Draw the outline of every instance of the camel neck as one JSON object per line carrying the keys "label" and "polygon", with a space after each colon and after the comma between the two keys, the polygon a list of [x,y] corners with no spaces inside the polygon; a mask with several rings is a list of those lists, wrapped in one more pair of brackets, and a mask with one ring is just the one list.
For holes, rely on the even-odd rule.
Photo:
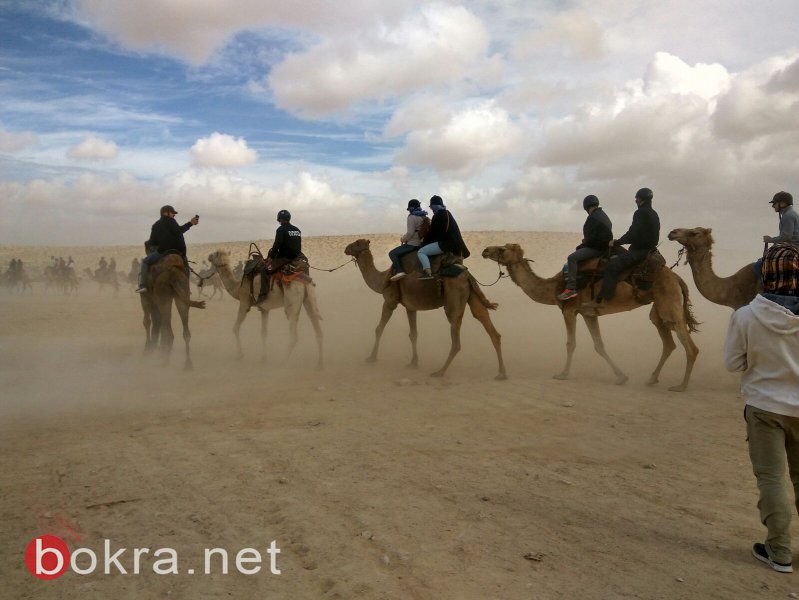
{"label": "camel neck", "polygon": [[387,271],[380,272],[376,269],[371,251],[367,250],[356,256],[356,263],[360,271],[365,282],[369,288],[378,293],[382,293],[385,287],[386,281]]}
{"label": "camel neck", "polygon": [[556,296],[559,291],[558,288],[562,283],[562,278],[558,275],[548,279],[542,278],[534,273],[527,260],[522,260],[507,265],[508,272],[513,282],[519,286],[533,300],[539,303],[553,305],[557,304]]}
{"label": "camel neck", "polygon": [[217,273],[219,273],[222,283],[228,293],[234,298],[238,298],[239,283],[235,278],[228,264],[218,265],[220,266],[215,265]]}

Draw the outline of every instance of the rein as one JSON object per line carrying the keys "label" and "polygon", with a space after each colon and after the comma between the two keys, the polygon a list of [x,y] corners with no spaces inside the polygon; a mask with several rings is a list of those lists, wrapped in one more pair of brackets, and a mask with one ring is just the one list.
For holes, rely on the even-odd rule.
{"label": "rein", "polygon": [[320,271],[331,272],[335,271],[353,262],[358,263],[354,256],[350,260],[336,267],[328,269],[315,267],[309,263],[309,268]]}

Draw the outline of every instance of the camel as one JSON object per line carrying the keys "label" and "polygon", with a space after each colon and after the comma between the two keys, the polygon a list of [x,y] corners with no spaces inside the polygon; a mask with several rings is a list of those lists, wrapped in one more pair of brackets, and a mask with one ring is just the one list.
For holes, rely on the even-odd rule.
{"label": "camel", "polygon": [[119,282],[116,270],[107,269],[103,270],[98,268],[94,273],[87,266],[83,272],[87,279],[95,281],[99,283],[98,293],[101,293],[104,285],[110,285],[113,289],[115,295],[119,292]]}
{"label": "camel", "polygon": [[653,301],[650,317],[660,336],[662,344],[661,358],[647,383],[652,386],[658,382],[661,370],[670,355],[676,347],[671,332],[675,332],[685,350],[687,362],[682,382],[668,389],[672,391],[684,391],[687,387],[698,351],[689,334],[696,331],[698,323],[692,314],[687,287],[683,280],[669,269],[661,268],[655,277],[651,290],[646,292],[638,291],[641,301],[636,298],[636,293],[632,286],[623,281],[618,284],[614,298],[593,307],[582,306],[591,302],[591,286],[582,289],[578,297],[561,304],[556,297],[565,284],[562,271],[547,279],[539,277],[533,271],[524,255],[524,250],[517,244],[487,247],[481,255],[506,267],[511,278],[532,300],[539,303],[560,306],[567,332],[567,360],[563,371],[553,377],[562,380],[568,379],[576,343],[576,321],[578,313],[582,316],[591,335],[596,352],[608,363],[616,377],[616,383],[620,385],[626,382],[628,378],[613,362],[605,349],[598,322],[598,316],[633,310]]}
{"label": "camel", "polygon": [[189,279],[186,275],[182,256],[175,254],[168,254],[149,270],[147,281],[147,292],[140,294],[141,305],[144,314],[143,323],[146,333],[145,353],[151,351],[159,344],[166,363],[168,361],[174,338],[171,324],[172,302],[174,301],[182,322],[186,355],[184,369],[189,371],[193,368],[190,352],[189,307],[205,309],[205,301],[190,301]]}
{"label": "camel", "polygon": [[[290,335],[290,344],[284,359],[284,363],[288,360],[298,341],[298,323],[300,311],[304,307],[314,329],[318,348],[317,369],[323,369],[323,334],[320,323],[321,317],[315,294],[315,283],[296,281],[275,286],[270,291],[267,300],[257,308],[261,313],[261,335],[263,359],[266,359],[266,346],[268,315],[270,310],[283,307],[289,323]],[[237,348],[237,359],[243,359],[243,353],[240,337],[240,328],[254,302],[250,288],[251,277],[246,277],[241,281],[235,278],[229,263],[229,253],[218,249],[208,257],[209,262],[214,266],[227,292],[239,302],[237,317],[233,327]],[[256,274],[252,283],[255,290],[260,289],[260,274]]]}
{"label": "camel", "polygon": [[51,265],[44,268],[45,288],[46,293],[51,285],[59,289],[65,294],[73,292],[77,293],[79,286],[79,280],[73,267],[65,267],[61,268]]}
{"label": "camel", "polygon": [[[432,280],[418,281],[419,273],[407,270],[408,275],[396,283],[389,281],[392,270],[378,271],[375,266],[368,239],[359,239],[345,247],[345,254],[353,257],[368,287],[383,296],[382,316],[375,332],[375,342],[367,362],[376,362],[382,332],[399,303],[405,307],[409,323],[412,357],[409,367],[418,367],[417,338],[417,311],[443,308],[450,325],[451,343],[449,354],[442,368],[430,375],[437,377],[442,377],[461,348],[460,330],[467,303],[475,318],[483,325],[491,340],[497,355],[499,370],[495,379],[502,380],[507,378],[501,350],[501,337],[493,325],[488,310],[495,310],[497,305],[488,301],[471,275],[465,270],[457,277],[441,277],[442,293],[436,281]],[[416,255],[409,255],[408,260],[417,260]]]}
{"label": "camel", "polygon": [[211,290],[210,300],[214,299],[218,292],[220,300],[224,300],[224,288],[219,274],[213,269],[208,269],[194,275],[192,280],[197,285],[199,296],[204,297],[204,290],[210,288]]}
{"label": "camel", "polygon": [[710,229],[698,227],[692,229],[680,228],[672,230],[668,235],[668,239],[680,243],[687,254],[687,261],[691,269],[696,287],[702,296],[711,302],[729,307],[734,310],[748,304],[762,289],[762,284],[755,270],[751,264],[746,265],[730,276],[722,278],[714,273],[712,265],[712,250],[713,240]]}
{"label": "camel", "polygon": [[32,296],[33,290],[30,278],[25,270],[15,271],[9,271],[4,272],[2,279],[2,285],[8,288],[9,292],[14,292],[19,291],[22,295],[28,290]]}

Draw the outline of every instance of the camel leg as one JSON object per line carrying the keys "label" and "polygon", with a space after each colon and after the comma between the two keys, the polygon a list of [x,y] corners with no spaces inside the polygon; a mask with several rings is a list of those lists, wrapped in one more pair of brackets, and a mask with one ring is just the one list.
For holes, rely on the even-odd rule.
{"label": "camel leg", "polygon": [[552,376],[556,379],[561,380],[565,380],[569,378],[570,371],[574,352],[576,347],[576,313],[573,311],[563,311],[562,313],[567,332],[567,342],[566,346],[567,352],[567,357],[566,364],[562,372]]}
{"label": "camel leg", "polygon": [[482,303],[476,295],[472,294],[469,298],[469,305],[472,315],[482,324],[489,336],[495,349],[498,360],[498,373],[495,380],[503,380],[507,379],[505,367],[502,355],[501,342],[501,336],[494,326],[487,308]]}
{"label": "camel leg", "polygon": [[[260,332],[262,347],[262,359],[265,363],[267,360],[267,344],[268,326],[268,322],[269,310],[264,309],[260,311],[261,315],[261,323]],[[239,350],[241,347],[239,341]]]}
{"label": "camel leg", "polygon": [[318,355],[317,370],[323,370],[323,334],[320,322],[315,310],[309,294],[306,293],[303,303],[306,312],[312,324],[315,334],[318,350]]}
{"label": "camel leg", "polygon": [[397,306],[397,302],[384,301],[382,309],[381,319],[375,331],[375,342],[371,354],[366,360],[366,362],[371,363],[377,361],[377,354],[380,340],[386,325]]}
{"label": "camel leg", "polygon": [[193,366],[190,353],[190,343],[191,335],[189,327],[189,305],[177,298],[176,297],[175,302],[176,307],[181,319],[183,331],[183,336],[185,347],[185,357],[184,370],[193,370]]}
{"label": "camel leg", "polygon": [[[244,358],[240,337],[240,328],[247,315],[249,308],[249,304],[245,301],[240,301],[237,317],[233,327],[233,332],[235,337],[237,350],[236,360],[240,360]],[[262,316],[262,339],[265,340],[265,327],[263,323],[263,314]]]}
{"label": "camel leg", "polygon": [[609,356],[605,349],[598,321],[598,317],[594,316],[583,316],[584,320],[592,338],[596,352],[605,360],[612,369],[616,377],[615,384],[621,385],[627,382],[628,376],[619,369]]}
{"label": "camel leg", "polygon": [[417,321],[417,311],[412,311],[406,308],[406,312],[409,324],[409,336],[412,347],[412,359],[408,366],[410,368],[418,368],[418,361],[417,342],[418,338]]}
{"label": "camel leg", "polygon": [[451,339],[451,346],[449,354],[445,363],[441,369],[431,374],[434,377],[442,377],[445,373],[454,358],[461,349],[460,337],[460,333],[465,307],[466,305],[448,310],[445,306],[445,312],[450,323]]}
{"label": "camel leg", "polygon": [[172,300],[170,297],[168,300],[159,302],[158,310],[161,316],[160,347],[164,360],[164,364],[168,365],[174,338],[171,321],[172,311]]}
{"label": "camel leg", "polygon": [[146,340],[144,350],[145,353],[149,352],[152,348],[151,326],[152,324],[151,309],[146,300],[142,299],[143,319],[143,324],[146,334]]}
{"label": "camel leg", "polygon": [[658,313],[654,305],[650,312],[650,319],[656,328],[661,339],[662,343],[662,351],[660,359],[655,369],[647,382],[647,385],[653,385],[659,382],[659,375],[665,363],[676,347],[671,333],[671,329],[666,325]]}
{"label": "camel leg", "polygon": [[285,302],[285,310],[286,316],[289,322],[289,327],[290,337],[289,346],[283,360],[283,364],[287,363],[298,341],[298,324],[300,311],[302,307],[302,303],[294,302],[289,303],[289,296],[284,294]]}
{"label": "camel leg", "polygon": [[683,381],[678,385],[669,387],[669,391],[686,391],[695,362],[699,352],[698,348],[692,339],[687,325],[683,322],[677,324],[674,329],[677,336],[684,348],[686,353],[686,368],[684,374]]}
{"label": "camel leg", "polygon": [[653,306],[650,315],[650,319],[656,327],[663,342],[663,350],[660,361],[647,383],[652,385],[658,382],[660,372],[667,359],[676,347],[672,334],[673,329],[686,352],[686,367],[681,384],[669,387],[669,391],[684,391],[687,387],[699,350],[691,338],[687,324],[679,321],[673,324],[665,322]]}

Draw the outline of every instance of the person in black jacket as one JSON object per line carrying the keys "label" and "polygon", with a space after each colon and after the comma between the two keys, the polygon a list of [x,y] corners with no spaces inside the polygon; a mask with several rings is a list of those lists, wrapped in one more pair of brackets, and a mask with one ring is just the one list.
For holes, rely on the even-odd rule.
{"label": "person in black jacket", "polygon": [[138,287],[134,292],[143,293],[147,291],[146,283],[149,267],[158,262],[169,250],[182,256],[187,277],[189,273],[188,260],[186,254],[186,245],[183,234],[193,226],[198,224],[199,217],[195,215],[190,221],[181,226],[174,218],[178,213],[171,205],[165,205],[160,210],[160,219],[153,224],[149,240],[144,244],[148,250],[148,254],[142,261]]}
{"label": "person in black jacket", "polygon": [[609,218],[599,206],[599,199],[594,195],[587,195],[583,201],[583,208],[589,214],[583,226],[583,239],[581,244],[576,247],[575,251],[568,256],[566,268],[566,282],[565,289],[557,296],[558,300],[566,301],[578,296],[576,280],[579,262],[591,259],[602,255],[608,252],[608,244],[613,239],[612,230],[612,224]]}
{"label": "person in black jacket", "polygon": [[616,255],[608,262],[604,273],[601,292],[597,298],[597,302],[613,299],[619,275],[624,271],[644,261],[651,251],[657,247],[659,239],[660,224],[659,217],[652,207],[653,193],[650,188],[642,188],[636,193],[635,202],[638,207],[633,216],[632,223],[628,231],[620,238],[609,242],[610,247],[629,244],[629,251]]}
{"label": "person in black jacket", "polygon": [[429,257],[447,252],[466,258],[471,254],[464,242],[457,223],[452,215],[446,208],[440,196],[435,195],[430,198],[429,206],[434,212],[429,231],[422,243],[422,247],[418,250],[418,256],[423,268],[423,275],[419,279],[433,279]]}
{"label": "person in black jacket", "polygon": [[261,272],[261,279],[260,292],[255,304],[257,306],[261,305],[267,299],[271,276],[287,264],[302,255],[301,230],[290,223],[291,215],[288,210],[280,210],[277,215],[277,221],[281,224],[276,231],[274,243],[267,255],[268,260]]}

